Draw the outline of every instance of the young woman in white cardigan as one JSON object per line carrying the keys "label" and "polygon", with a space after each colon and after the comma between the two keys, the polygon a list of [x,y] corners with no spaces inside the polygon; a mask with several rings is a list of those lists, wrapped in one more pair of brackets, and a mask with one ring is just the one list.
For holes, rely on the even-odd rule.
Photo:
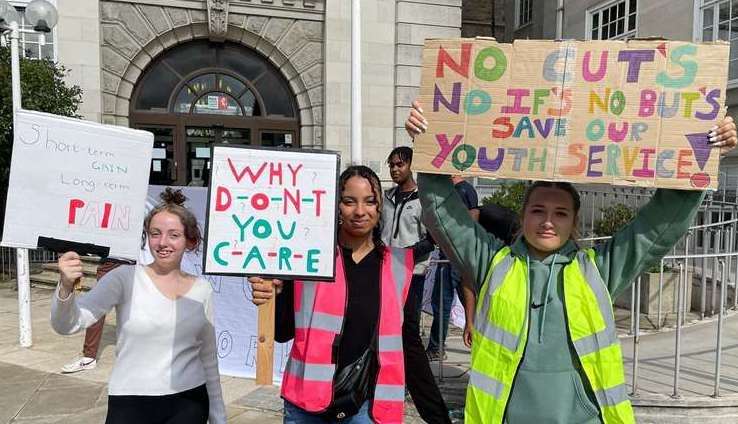
{"label": "young woman in white cardigan", "polygon": [[112,308],[116,308],[117,324],[117,357],[109,382],[107,424],[130,423],[166,423],[179,424],[226,423],[226,417],[219,377],[212,309],[212,289],[207,281],[182,271],[180,266],[185,250],[196,250],[202,238],[195,216],[182,205],[186,199],[181,191],[168,188],[161,194],[162,202],[147,214],[143,229],[155,262],[148,265],[121,266],[105,275],[103,284],[98,284],[88,293],[77,297],[73,289],[75,280],[82,276],[82,264],[76,252],[66,252],[58,260],[61,277],[52,305],[51,325],[58,334],[74,334],[92,325]]}

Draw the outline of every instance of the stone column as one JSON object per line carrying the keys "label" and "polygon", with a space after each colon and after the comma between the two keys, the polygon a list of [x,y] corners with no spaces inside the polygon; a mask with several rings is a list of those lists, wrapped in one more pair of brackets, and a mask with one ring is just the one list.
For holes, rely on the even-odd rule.
{"label": "stone column", "polygon": [[100,21],[98,0],[57,0],[56,4],[59,14],[59,21],[56,28],[57,36],[57,60],[71,72],[65,77],[66,83],[81,86],[83,93],[79,113],[87,120],[101,122],[102,111],[100,49]]}

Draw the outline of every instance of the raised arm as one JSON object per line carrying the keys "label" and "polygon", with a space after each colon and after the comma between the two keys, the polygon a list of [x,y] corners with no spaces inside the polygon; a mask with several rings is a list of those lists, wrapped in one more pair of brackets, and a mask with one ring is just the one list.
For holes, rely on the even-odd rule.
{"label": "raised arm", "polygon": [[596,262],[601,275],[613,299],[630,286],[636,277],[661,259],[687,231],[704,197],[704,192],[693,191],[658,189],[648,204],[640,209],[633,221],[615,234],[611,239],[596,247]]}
{"label": "raised arm", "polygon": [[442,250],[460,269],[466,280],[474,283],[475,290],[479,290],[484,281],[488,267],[493,256],[505,243],[485,231],[478,223],[474,222],[448,176],[420,173],[418,177],[419,191],[423,216],[423,221],[428,231]]}
{"label": "raised arm", "polygon": [[87,328],[95,323],[121,301],[124,287],[128,280],[132,281],[135,267],[129,266],[121,266],[109,272],[88,292],[82,296],[78,296],[74,293],[73,286],[76,279],[82,276],[82,266],[79,256],[73,252],[67,252],[59,258],[60,280],[52,300],[51,317],[51,326],[57,333],[65,335],[73,334]]}
{"label": "raised arm", "polygon": [[[614,235],[612,239],[596,248],[597,256],[596,261],[601,274],[610,292],[612,298],[616,297],[628,287],[638,275],[661,259],[687,231],[704,197],[705,192],[659,189],[647,205],[642,208],[632,222]],[[735,148],[738,141],[735,125],[731,117],[726,117],[708,133],[710,145],[724,155]]]}

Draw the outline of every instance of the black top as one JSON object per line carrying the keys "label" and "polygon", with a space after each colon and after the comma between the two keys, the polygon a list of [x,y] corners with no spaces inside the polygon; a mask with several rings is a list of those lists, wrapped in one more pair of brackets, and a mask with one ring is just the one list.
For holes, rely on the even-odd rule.
{"label": "black top", "polygon": [[473,209],[478,208],[478,196],[476,191],[472,185],[463,179],[462,181],[454,185],[455,189],[468,209]]}
{"label": "black top", "polygon": [[343,258],[347,284],[347,308],[344,321],[342,335],[338,343],[337,369],[341,369],[346,365],[352,363],[364,353],[373,337],[378,320],[380,305],[380,271],[381,257],[379,249],[375,248],[361,260],[358,264],[353,261],[351,249],[342,248]]}
{"label": "black top", "polygon": [[519,229],[519,222],[518,215],[513,211],[505,207],[494,204],[488,204],[480,207],[479,223],[486,231],[494,235],[508,245],[512,244],[513,240]]}
{"label": "black top", "polygon": [[393,200],[395,204],[399,204],[403,202],[411,196],[415,191],[413,190],[403,192],[399,188],[395,191]]}
{"label": "black top", "polygon": [[[381,249],[375,248],[357,264],[353,261],[351,249],[341,248],[342,250],[347,289],[347,301],[342,334],[334,343],[334,362],[337,358],[337,369],[356,360],[366,349],[372,339],[378,319],[380,304],[380,287]],[[286,342],[293,338],[295,329],[294,314],[294,287],[291,281],[286,281],[282,293],[276,298],[275,329],[275,340],[279,342]]]}

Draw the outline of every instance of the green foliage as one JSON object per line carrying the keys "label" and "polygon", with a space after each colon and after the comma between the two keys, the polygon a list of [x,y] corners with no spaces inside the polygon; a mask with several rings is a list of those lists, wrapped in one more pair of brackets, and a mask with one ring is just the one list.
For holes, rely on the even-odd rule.
{"label": "green foliage", "polygon": [[[82,90],[77,86],[68,86],[63,79],[68,72],[63,66],[48,60],[29,60],[21,57],[20,62],[22,102],[23,109],[40,111],[70,117],[80,117],[77,113],[81,100]],[[11,56],[9,47],[0,47],[0,190],[2,190],[0,202],[3,212],[9,176],[13,137],[12,126]]]}
{"label": "green foliage", "polygon": [[611,236],[621,228],[634,219],[635,215],[635,210],[623,204],[618,203],[607,207],[601,208],[603,215],[601,219],[594,222],[594,233],[601,237]]}
{"label": "green foliage", "polygon": [[522,208],[526,187],[527,187],[525,183],[521,181],[517,181],[509,184],[505,184],[498,190],[491,195],[482,199],[482,203],[485,205],[490,204],[496,204],[507,208],[515,212],[520,215]]}

